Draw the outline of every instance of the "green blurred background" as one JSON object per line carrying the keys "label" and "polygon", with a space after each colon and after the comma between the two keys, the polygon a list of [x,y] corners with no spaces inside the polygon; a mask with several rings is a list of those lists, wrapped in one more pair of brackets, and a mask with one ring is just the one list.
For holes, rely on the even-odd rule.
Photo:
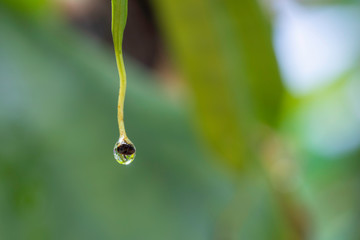
{"label": "green blurred background", "polygon": [[118,137],[116,114],[118,79],[111,39],[110,17],[110,0],[0,0],[0,239],[68,239],[181,240],[185,239],[224,240],[240,239],[253,240],[271,239],[359,240],[360,214],[360,2],[356,0],[319,0],[315,1],[275,0],[271,1],[237,0],[129,0],[129,17],[124,40],[125,59],[128,77],[128,88],[125,106],[125,123],[128,135],[137,147],[137,159],[129,166],[121,166],[113,158],[112,149]]}

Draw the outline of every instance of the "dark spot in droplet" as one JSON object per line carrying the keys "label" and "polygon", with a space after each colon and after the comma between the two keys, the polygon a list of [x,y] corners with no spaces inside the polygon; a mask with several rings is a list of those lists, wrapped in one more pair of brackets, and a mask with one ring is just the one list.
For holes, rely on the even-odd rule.
{"label": "dark spot in droplet", "polygon": [[124,143],[120,144],[117,148],[118,149],[116,149],[119,154],[127,155],[131,155],[135,153],[135,147],[131,144]]}

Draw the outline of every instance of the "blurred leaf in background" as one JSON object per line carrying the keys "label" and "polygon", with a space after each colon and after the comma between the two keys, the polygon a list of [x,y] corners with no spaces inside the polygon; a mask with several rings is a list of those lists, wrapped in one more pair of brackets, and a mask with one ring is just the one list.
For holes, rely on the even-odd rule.
{"label": "blurred leaf in background", "polygon": [[271,32],[269,22],[267,22],[258,4],[254,1],[207,1],[203,0],[191,1],[179,1],[157,0],[155,5],[159,13],[159,23],[164,29],[176,58],[191,86],[200,123],[199,124],[215,152],[233,166],[239,167],[249,161],[253,154],[253,144],[259,121],[272,125],[276,124],[283,93],[283,89],[271,43]]}

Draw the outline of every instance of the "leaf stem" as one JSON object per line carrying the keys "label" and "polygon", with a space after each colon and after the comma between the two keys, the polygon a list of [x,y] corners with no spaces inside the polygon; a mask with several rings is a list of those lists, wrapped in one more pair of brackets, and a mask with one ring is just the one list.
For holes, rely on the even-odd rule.
{"label": "leaf stem", "polygon": [[115,53],[116,55],[116,59],[120,80],[120,84],[118,100],[118,122],[120,137],[126,137],[126,133],[124,123],[124,104],[126,89],[126,74],[123,57],[123,54],[116,51]]}
{"label": "leaf stem", "polygon": [[112,0],[112,30],[114,46],[115,53],[117,65],[120,81],[120,86],[118,100],[118,124],[119,128],[120,138],[127,138],[124,125],[124,104],[126,88],[126,74],[123,57],[122,46],[123,38],[123,34],[125,29],[127,18],[127,14],[128,0]]}

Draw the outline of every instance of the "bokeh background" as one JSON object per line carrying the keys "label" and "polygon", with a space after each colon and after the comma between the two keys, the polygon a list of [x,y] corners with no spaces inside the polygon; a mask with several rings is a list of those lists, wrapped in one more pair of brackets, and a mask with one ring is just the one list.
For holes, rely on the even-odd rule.
{"label": "bokeh background", "polygon": [[226,240],[241,239],[252,240],[273,239],[356,240],[360,239],[360,32],[360,2],[356,0],[151,0],[129,0],[129,17],[124,40],[125,59],[128,77],[128,90],[125,105],[125,123],[128,135],[137,147],[137,159],[129,166],[121,166],[113,158],[112,149],[118,137],[116,114],[118,79],[111,39],[111,0],[0,0],[0,239],[81,239],[168,240],[201,239]]}

